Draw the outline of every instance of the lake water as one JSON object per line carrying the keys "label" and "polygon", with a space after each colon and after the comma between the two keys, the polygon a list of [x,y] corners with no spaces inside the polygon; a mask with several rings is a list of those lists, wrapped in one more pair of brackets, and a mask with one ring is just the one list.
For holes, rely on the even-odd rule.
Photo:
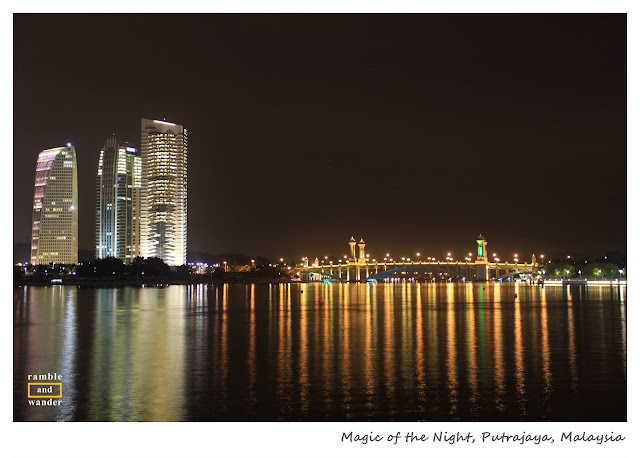
{"label": "lake water", "polygon": [[[419,284],[410,282],[367,284],[251,284],[81,289],[74,286],[26,287],[14,288],[14,421],[269,421],[279,420],[468,421],[625,421],[627,396],[626,286],[543,287],[514,283]],[[62,374],[62,406],[31,406],[27,400],[28,375]]]}

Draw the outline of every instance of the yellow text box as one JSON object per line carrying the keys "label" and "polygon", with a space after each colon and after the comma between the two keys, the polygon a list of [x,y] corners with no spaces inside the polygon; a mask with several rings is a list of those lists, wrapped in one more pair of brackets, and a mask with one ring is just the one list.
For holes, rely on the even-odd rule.
{"label": "yellow text box", "polygon": [[[28,398],[61,398],[62,396],[62,383],[28,383]],[[45,386],[47,387],[57,385],[59,386],[59,395],[43,395],[45,396],[37,395],[31,395],[31,387],[32,385],[37,386]]]}

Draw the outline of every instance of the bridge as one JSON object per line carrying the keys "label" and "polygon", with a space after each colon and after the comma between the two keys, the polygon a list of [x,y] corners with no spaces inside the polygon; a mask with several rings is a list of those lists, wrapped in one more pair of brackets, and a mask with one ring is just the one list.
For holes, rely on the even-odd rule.
{"label": "bridge", "polygon": [[[326,264],[317,260],[311,264],[306,257],[301,266],[296,267],[289,272],[291,276],[299,276],[300,280],[309,281],[372,282],[405,272],[410,273],[422,272],[443,274],[472,281],[486,281],[490,279],[499,280],[523,273],[532,273],[539,266],[533,254],[531,263],[521,262],[501,262],[497,259],[490,262],[486,250],[487,242],[483,236],[479,235],[476,241],[477,245],[477,255],[475,261],[466,256],[465,261],[455,261],[448,256],[446,261],[441,261],[429,258],[425,260],[412,260],[404,258],[400,261],[386,258],[382,261],[372,260],[365,253],[366,244],[362,238],[357,244],[353,237],[348,241],[350,254],[344,262]],[[356,257],[356,244],[359,252]]]}

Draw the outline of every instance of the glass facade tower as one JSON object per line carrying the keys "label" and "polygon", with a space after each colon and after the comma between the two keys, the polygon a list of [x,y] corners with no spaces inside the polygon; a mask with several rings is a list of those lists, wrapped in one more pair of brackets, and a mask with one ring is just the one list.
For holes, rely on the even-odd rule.
{"label": "glass facade tower", "polygon": [[77,213],[78,199],[77,166],[75,149],[69,142],[66,147],[61,147],[44,150],[39,155],[37,161],[35,179],[30,263],[35,264],[63,263],[70,264],[78,262],[78,217]]}
{"label": "glass facade tower", "polygon": [[142,119],[141,126],[142,188],[141,225],[141,256],[146,257],[160,257],[169,265],[186,265],[187,233],[187,131],[183,126],[165,121]]}
{"label": "glass facade tower", "polygon": [[100,153],[96,185],[96,258],[116,257],[128,264],[140,254],[140,201],[141,179],[141,158],[135,153],[137,149],[124,145],[113,136],[106,141],[103,149]]}

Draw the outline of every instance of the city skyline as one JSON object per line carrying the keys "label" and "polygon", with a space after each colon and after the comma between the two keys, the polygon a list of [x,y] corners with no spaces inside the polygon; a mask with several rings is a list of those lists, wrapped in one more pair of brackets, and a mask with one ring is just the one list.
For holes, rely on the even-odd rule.
{"label": "city skyline", "polygon": [[[108,132],[137,142],[137,124],[142,116],[179,121],[190,129],[188,250],[216,253],[238,252],[271,257],[326,254],[353,233],[362,234],[370,246],[398,253],[426,252],[439,257],[444,249],[464,254],[474,247],[467,241],[482,231],[497,252],[599,255],[610,249],[626,252],[626,24],[624,15],[495,15],[211,16],[111,16],[108,23],[130,23],[130,35],[104,38],[96,33],[105,17],[81,15],[60,16],[88,39],[75,41],[58,35],[44,40],[39,36],[52,16],[16,15],[14,194],[14,242],[23,241],[29,228],[23,176],[33,176],[34,152],[69,140],[77,147],[80,190],[92,189],[100,146]],[[118,53],[126,64],[138,61],[140,49],[130,44],[156,27],[177,31],[163,47],[143,49],[146,66],[122,81],[111,81],[94,72],[101,60],[89,48]],[[93,246],[92,193],[80,193],[80,249]],[[46,66],[60,59],[61,52],[81,64],[76,75],[41,77],[33,63]],[[182,66],[166,68],[162,55],[183,51]],[[48,120],[42,103],[61,105],[62,115]],[[182,91],[177,99],[166,96],[169,89]],[[43,126],[35,134],[29,126],[35,123]],[[598,214],[605,209],[606,223]]]}

